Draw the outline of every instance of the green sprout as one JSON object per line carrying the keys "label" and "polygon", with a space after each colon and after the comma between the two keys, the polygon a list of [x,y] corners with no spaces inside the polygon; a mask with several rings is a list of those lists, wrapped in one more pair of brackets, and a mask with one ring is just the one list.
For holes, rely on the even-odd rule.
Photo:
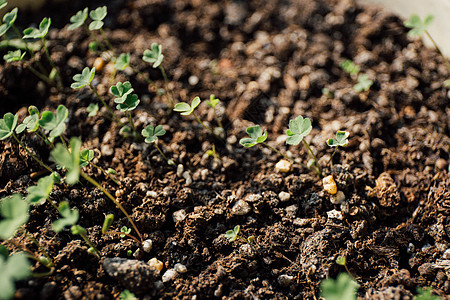
{"label": "green sprout", "polygon": [[8,3],[7,0],[0,0],[0,9],[4,8]]}
{"label": "green sprout", "polygon": [[135,240],[138,244],[141,243],[138,238],[137,238],[129,233],[131,233],[131,229],[125,226],[124,225],[121,229],[119,233],[119,231],[110,230],[110,226],[111,227],[114,220],[114,216],[113,214],[109,214],[105,216],[105,219],[102,226],[102,234],[117,235],[119,235],[122,239],[126,236]]}
{"label": "green sprout", "polygon": [[92,30],[98,30],[102,28],[104,24],[104,23],[102,20],[106,17],[107,13],[107,7],[105,6],[101,7],[99,7],[89,13],[90,18],[93,20],[89,25],[89,29]]}
{"label": "green sprout", "polygon": [[210,94],[210,99],[205,101],[209,107],[210,106],[213,109],[215,118],[219,127],[215,129],[217,135],[223,137],[224,131],[222,123],[220,119],[218,118],[215,107],[217,106],[220,101],[218,98],[216,98],[214,94]]}
{"label": "green sprout", "polygon": [[220,139],[220,137],[215,134],[211,128],[207,126],[201,121],[197,115],[194,110],[199,106],[201,102],[200,98],[197,95],[192,101],[190,105],[188,103],[184,102],[177,103],[174,107],[173,110],[180,113],[180,114],[185,116],[190,115],[192,114],[198,123],[200,124],[213,135],[217,138]]}
{"label": "green sprout", "polygon": [[334,93],[329,89],[325,87],[321,89],[321,91],[324,96],[326,96],[326,97],[331,99],[334,98]]}
{"label": "green sprout", "polygon": [[86,149],[82,149],[80,152],[80,164],[79,164],[82,169],[84,167],[90,164],[88,163],[91,162],[93,160],[94,156],[94,151],[92,150]]}
{"label": "green sprout", "polygon": [[117,70],[123,71],[126,68],[130,66],[130,53],[121,53],[115,62],[114,68]]}
{"label": "green sprout", "polygon": [[104,234],[108,231],[112,224],[114,219],[114,215],[113,214],[109,214],[105,216],[105,219],[102,228],[102,234]]}
{"label": "green sprout", "polygon": [[73,30],[79,27],[84,25],[88,15],[88,8],[86,7],[85,9],[81,11],[81,10],[76,13],[75,15],[70,18],[70,21],[72,24],[68,26],[68,30]]}
{"label": "green sprout", "polygon": [[217,154],[216,149],[214,143],[212,146],[212,149],[210,149],[205,152],[209,157],[213,157],[213,159],[219,162],[221,162],[219,154]]}
{"label": "green sprout", "polygon": [[38,122],[40,126],[44,129],[49,130],[50,141],[54,142],[53,141],[55,137],[60,137],[63,142],[62,135],[66,128],[65,122],[68,117],[68,112],[67,108],[63,105],[59,105],[56,110],[56,114],[50,111],[44,111],[41,116],[40,120]]}
{"label": "green sprout", "polygon": [[121,233],[124,233],[119,236],[122,238],[126,237],[125,236],[130,234],[131,232],[131,228],[129,228],[126,226],[122,226],[120,230]]}
{"label": "green sprout", "polygon": [[13,28],[14,23],[17,18],[18,7],[17,9],[17,7],[12,10],[4,15],[3,18],[3,23],[4,24],[0,25],[0,36],[4,35],[12,26]]}
{"label": "green sprout", "polygon": [[126,113],[130,124],[136,139],[139,135],[134,125],[130,111],[135,109],[140,102],[137,95],[132,93],[134,90],[131,85],[132,84],[128,81],[124,83],[119,82],[114,86],[111,87],[110,92],[116,97],[113,102],[117,103],[116,109]]}
{"label": "green sprout", "polygon": [[24,57],[26,53],[27,52],[22,53],[20,49],[19,50],[13,51],[8,51],[8,53],[3,56],[4,60],[8,62],[10,62],[21,61]]}
{"label": "green sprout", "polygon": [[158,145],[157,140],[158,142],[158,137],[163,136],[166,132],[166,130],[164,130],[162,125],[158,125],[155,127],[151,126],[153,125],[147,125],[141,132],[142,136],[146,137],[145,138],[145,142],[148,143],[154,143],[154,144],[158,151],[161,155],[167,162],[170,165],[174,165],[174,164],[173,160],[167,158],[166,156],[163,152]]}
{"label": "green sprout", "polygon": [[230,242],[234,242],[237,238],[240,232],[240,226],[238,225],[236,225],[233,229],[226,231],[225,236]]}
{"label": "green sprout", "polygon": [[331,156],[329,161],[331,161],[337,150],[339,146],[344,147],[346,147],[348,144],[348,138],[350,133],[346,131],[339,131],[339,129],[336,133],[336,139],[331,138],[326,141],[327,145],[331,147],[335,147],[335,149],[332,155]]}
{"label": "green sprout", "polygon": [[358,288],[358,284],[351,278],[351,276],[345,273],[338,274],[337,280],[331,279],[327,279],[323,281],[320,285],[321,291],[321,297],[327,300],[357,300],[356,293]]}
{"label": "green sprout", "polygon": [[86,86],[90,86],[93,79],[95,75],[95,66],[91,69],[88,68],[90,67],[86,67],[82,70],[82,74],[77,74],[72,77],[75,82],[71,84],[71,88],[74,89],[79,89]]}
{"label": "green sprout", "polygon": [[247,134],[251,137],[247,138],[242,138],[239,142],[241,145],[247,148],[253,147],[257,144],[261,144],[265,146],[275,152],[279,154],[285,158],[293,164],[293,160],[282,153],[278,150],[274,148],[266,143],[265,142],[268,136],[267,131],[266,129],[263,134],[263,132],[259,124],[255,126],[251,126],[246,129]]}
{"label": "green sprout", "polygon": [[[31,186],[27,188],[28,194],[25,200],[29,203],[33,205],[38,205],[42,204],[48,199],[49,195],[53,188],[54,183],[54,179],[53,174],[39,179],[36,186]],[[56,206],[54,203],[52,204]]]}
{"label": "green sprout", "polygon": [[[428,28],[434,19],[434,15],[427,15],[422,22],[421,18],[418,15],[414,14],[409,19],[404,22],[405,27],[411,28],[408,34],[411,37],[416,37],[420,36],[425,33],[431,41],[440,54],[444,61],[450,73],[450,64],[446,57],[443,53],[440,48],[432,37],[428,30]],[[450,81],[444,81],[444,85],[450,84]]]}
{"label": "green sprout", "polygon": [[349,74],[353,76],[355,76],[359,73],[360,69],[361,68],[352,61],[347,59],[347,60],[342,61],[340,65],[343,70]]}
{"label": "green sprout", "polygon": [[27,278],[31,275],[31,265],[27,258],[26,254],[22,253],[17,253],[6,257],[0,254],[0,299],[11,299],[14,297],[15,289],[15,281],[23,280]]}
{"label": "green sprout", "polygon": [[0,239],[6,240],[14,236],[17,230],[22,226],[28,222],[29,216],[29,204],[24,200],[20,194],[14,194],[8,197],[1,199],[0,204],[0,215],[2,216],[2,220],[0,220]]}
{"label": "green sprout", "polygon": [[90,103],[86,109],[87,112],[89,117],[96,116],[99,110],[99,107],[97,103]]}
{"label": "green sprout", "polygon": [[310,155],[310,160],[308,163],[308,167],[312,169],[322,178],[322,172],[316,156],[310,147],[308,143],[304,138],[310,133],[312,129],[311,120],[308,118],[304,118],[301,116],[299,116],[289,122],[289,128],[286,132],[288,139],[286,140],[286,144],[293,145],[298,145],[301,141],[307,150],[309,157]]}
{"label": "green sprout", "polygon": [[122,291],[119,296],[119,299],[122,300],[135,300],[139,299],[137,298],[136,297],[133,293],[126,289],[127,290]]}
{"label": "green sprout", "polygon": [[412,298],[415,300],[439,300],[442,299],[438,296],[432,294],[432,288],[430,287],[423,288],[419,287],[417,289],[417,295]]}
{"label": "green sprout", "polygon": [[366,74],[360,74],[357,79],[358,82],[354,85],[353,89],[357,92],[360,93],[358,92],[368,91],[373,84],[373,81],[368,78],[370,77]]}
{"label": "green sprout", "polygon": [[22,123],[18,125],[16,129],[16,133],[19,134],[25,130],[26,128],[29,133],[34,132],[36,132],[39,128],[39,110],[34,106],[29,106],[28,110],[29,114],[30,115],[26,117]]}

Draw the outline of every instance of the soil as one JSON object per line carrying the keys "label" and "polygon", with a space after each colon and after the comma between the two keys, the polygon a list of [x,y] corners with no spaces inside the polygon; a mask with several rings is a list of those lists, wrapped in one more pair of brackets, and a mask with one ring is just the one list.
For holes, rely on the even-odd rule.
{"label": "soil", "polygon": [[[20,121],[25,117],[28,104],[52,111],[61,103],[69,109],[69,120],[65,137],[81,137],[84,148],[97,149],[97,165],[117,170],[118,185],[90,166],[84,169],[113,194],[130,214],[145,238],[153,239],[151,253],[142,252],[133,240],[100,234],[105,213],[115,213],[114,229],[130,225],[118,209],[100,191],[84,181],[74,186],[58,184],[50,195],[55,202],[66,200],[80,211],[80,222],[105,258],[101,261],[87,253],[87,244],[68,229],[57,235],[50,227],[59,214],[48,203],[33,208],[26,229],[47,248],[56,265],[53,275],[17,282],[16,299],[114,299],[127,288],[143,299],[319,299],[321,280],[335,277],[346,269],[335,262],[338,255],[346,257],[348,270],[359,284],[358,297],[362,299],[411,299],[418,287],[431,286],[434,294],[450,300],[450,178],[448,169],[450,146],[450,122],[449,91],[442,84],[450,75],[437,51],[425,48],[420,40],[411,39],[399,18],[371,7],[363,8],[348,0],[251,0],[247,1],[181,0],[138,0],[133,1],[109,1],[104,31],[118,53],[130,53],[133,66],[164,88],[164,81],[159,71],[141,60],[142,54],[154,41],[162,45],[165,68],[176,100],[190,102],[196,95],[207,100],[212,93],[222,100],[217,110],[227,133],[225,142],[214,138],[192,118],[169,112],[166,96],[159,94],[132,70],[117,73],[114,81],[130,81],[142,101],[132,115],[139,131],[147,125],[164,124],[167,134],[158,142],[165,154],[190,173],[192,184],[177,173],[177,168],[167,164],[153,145],[122,137],[117,123],[111,122],[104,107],[97,116],[88,117],[86,106],[98,100],[88,89],[71,90],[72,77],[99,57],[109,57],[89,50],[90,36],[82,28],[70,32],[63,27],[77,10],[84,8],[81,1],[49,7],[20,21],[23,27],[46,16],[54,18],[48,44],[53,58],[62,73],[66,88],[61,92],[38,81],[19,63],[1,63],[0,68],[0,113],[19,111]],[[36,184],[41,169],[12,139],[0,142],[0,198],[17,192],[25,195],[27,186]],[[305,148],[284,144],[289,120],[299,115],[310,118],[314,127],[307,140],[317,154],[325,176],[333,174],[339,190],[345,193],[345,203],[338,205],[332,204],[320,178],[303,166],[308,160]],[[258,124],[268,131],[270,145],[296,158],[293,169],[287,173],[276,172],[275,165],[282,157],[262,147],[244,148],[238,142],[245,134],[245,127]],[[339,67],[344,58],[353,60],[374,83],[368,92],[356,93],[352,87],[356,81]],[[116,257],[134,259],[135,276],[111,277],[105,268]],[[114,102],[109,90],[112,78],[110,63],[96,73],[94,84],[113,108]],[[349,146],[339,149],[329,164],[332,151],[325,143],[338,130],[350,131]],[[22,141],[49,165],[49,149],[31,134],[21,134]],[[229,242],[223,233],[239,224],[243,237],[255,236],[255,245],[250,247],[241,241]],[[187,271],[166,282],[161,283],[161,275],[178,263],[185,264]],[[148,275],[145,263],[155,257],[164,263],[162,274]],[[217,125],[209,107],[202,103],[198,109],[198,116],[212,126]],[[214,144],[221,159],[217,161],[205,154]],[[18,235],[15,240],[38,252],[35,246]],[[321,92],[327,87],[335,96],[329,97]],[[173,216],[185,212],[185,217],[176,221]],[[235,203],[241,203],[246,209],[237,211]],[[127,250],[132,250],[136,257],[127,257]],[[42,266],[36,265],[38,271],[46,271]]]}

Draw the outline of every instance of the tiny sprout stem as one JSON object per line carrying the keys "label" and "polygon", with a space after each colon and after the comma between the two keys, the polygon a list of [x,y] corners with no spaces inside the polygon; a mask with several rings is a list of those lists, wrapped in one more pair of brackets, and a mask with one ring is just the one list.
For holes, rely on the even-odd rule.
{"label": "tiny sprout stem", "polygon": [[174,106],[174,100],[173,91],[169,86],[169,81],[167,76],[165,70],[161,64],[159,67],[163,76],[164,81],[165,83],[166,89],[170,90],[169,91],[170,97],[167,98],[169,98],[169,102],[170,108],[173,108]]}
{"label": "tiny sprout stem", "polygon": [[128,112],[127,116],[132,129],[134,131],[136,138],[137,140],[139,136],[140,136],[136,129],[134,124],[132,118],[130,111],[128,109],[127,114]]}
{"label": "tiny sprout stem", "polygon": [[106,49],[103,44],[103,43],[100,42],[97,36],[98,35],[95,35],[90,29],[89,31],[89,27],[85,24],[87,23],[83,23],[84,27],[88,32],[91,37],[95,40],[100,47],[102,51],[106,51]]}
{"label": "tiny sprout stem", "polygon": [[314,159],[317,166],[317,174],[321,177],[323,176],[322,173],[321,169],[319,165],[317,157],[315,155],[309,145],[306,141],[307,140],[303,139],[303,143],[307,149],[308,152],[310,156]]}
{"label": "tiny sprout stem", "polygon": [[169,162],[169,160],[166,156],[162,151],[158,145],[156,140],[155,142],[155,146],[163,158],[168,162]]}
{"label": "tiny sprout stem", "polygon": [[329,160],[327,163],[328,165],[332,160],[332,159],[337,151],[337,150],[339,146],[336,146],[336,147]]}
{"label": "tiny sprout stem", "polygon": [[49,85],[53,85],[54,84],[52,80],[47,77],[47,76],[42,73],[38,71],[29,64],[27,64],[26,67],[27,68],[37,77],[45,82]]}
{"label": "tiny sprout stem", "polygon": [[62,143],[67,150],[68,148],[67,144],[62,136],[59,136],[61,141],[62,141]]}
{"label": "tiny sprout stem", "polygon": [[54,266],[53,261],[53,260],[45,249],[30,233],[26,230],[22,228],[18,229],[23,233],[25,237],[32,241],[39,249],[49,261],[49,262],[50,263],[45,266],[49,268]]}
{"label": "tiny sprout stem", "polygon": [[82,177],[98,188],[111,200],[112,200],[115,205],[122,211],[129,221],[138,235],[141,242],[141,244],[143,240],[142,236],[131,218],[120,203],[104,188],[96,181],[93,178],[81,171],[80,174]]}
{"label": "tiny sprout stem", "polygon": [[214,108],[214,115],[217,122],[220,128],[224,129],[224,128],[221,121],[220,120],[216,113],[216,111]]}
{"label": "tiny sprout stem", "polygon": [[42,39],[44,50],[51,66],[53,68],[56,70],[57,84],[59,89],[62,89],[63,87],[59,70],[56,66],[51,57],[46,44],[46,40],[45,37],[42,37]]}
{"label": "tiny sprout stem", "polygon": [[440,48],[432,37],[428,31],[429,30],[425,30],[426,35],[427,35],[444,60],[444,61],[449,72],[450,72],[450,64],[445,56],[442,52]]}
{"label": "tiny sprout stem", "polygon": [[45,140],[43,141],[45,141],[50,145],[51,145],[52,148],[56,147],[55,146],[53,142],[49,140],[40,127],[38,128],[39,132],[40,133],[36,132],[36,134],[39,136]]}
{"label": "tiny sprout stem", "polygon": [[287,160],[293,164],[294,164],[294,160],[290,158],[289,157],[278,150],[264,142],[262,142],[262,144],[270,149],[275,152],[287,159]]}
{"label": "tiny sprout stem", "polygon": [[87,236],[84,232],[79,232],[81,233],[78,233],[89,246],[94,249],[95,253],[95,256],[99,259],[101,259],[102,256],[98,250],[95,246]]}
{"label": "tiny sprout stem", "polygon": [[109,173],[99,166],[98,166],[95,164],[91,162],[89,162],[90,164],[105,174],[118,185],[119,185],[119,182],[112,176],[113,175]]}
{"label": "tiny sprout stem", "polygon": [[157,87],[155,83],[144,74],[134,67],[130,66],[133,71],[137,74],[141,76],[147,83],[151,85],[156,89],[157,89]]}
{"label": "tiny sprout stem", "polygon": [[13,137],[26,152],[37,162],[43,167],[51,173],[54,171],[51,169],[40,160],[28,150],[26,146],[18,139],[14,133],[12,135]]}
{"label": "tiny sprout stem", "polygon": [[204,124],[198,117],[194,111],[192,113],[195,118],[197,121],[198,122],[216,138],[221,140],[221,138],[214,133],[212,129]]}
{"label": "tiny sprout stem", "polygon": [[105,43],[109,49],[110,50],[113,52],[114,52],[114,48],[113,47],[106,36],[105,32],[104,32],[103,28],[100,28],[100,32],[104,41],[105,41]]}
{"label": "tiny sprout stem", "polygon": [[96,88],[90,82],[89,86],[94,93],[95,93],[97,97],[102,103],[106,108],[108,111],[112,116],[122,127],[126,125],[120,121],[120,120],[114,113],[111,109],[106,103],[103,98],[104,97],[101,97]]}
{"label": "tiny sprout stem", "polygon": [[113,235],[124,235],[134,240],[138,243],[142,243],[139,240],[139,239],[132,235],[126,233],[115,231],[108,231],[104,233],[104,235],[108,234]]}

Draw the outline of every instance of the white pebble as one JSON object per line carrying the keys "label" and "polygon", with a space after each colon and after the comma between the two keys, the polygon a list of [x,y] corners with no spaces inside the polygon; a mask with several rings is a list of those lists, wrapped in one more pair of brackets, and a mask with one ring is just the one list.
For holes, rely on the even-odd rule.
{"label": "white pebble", "polygon": [[179,273],[183,273],[187,272],[187,270],[186,266],[180,263],[178,263],[174,265],[174,270]]}
{"label": "white pebble", "polygon": [[168,269],[162,276],[162,282],[165,283],[173,280],[178,274],[174,269]]}
{"label": "white pebble", "polygon": [[289,286],[292,282],[294,278],[294,277],[290,275],[283,274],[279,276],[277,280],[278,280],[278,282],[281,286],[285,287]]}
{"label": "white pebble", "polygon": [[291,171],[292,167],[292,164],[288,161],[284,159],[281,159],[275,166],[275,168],[277,172],[287,173],[287,172]]}
{"label": "white pebble", "polygon": [[156,198],[157,196],[157,192],[153,191],[147,191],[146,194],[147,197]]}
{"label": "white pebble", "polygon": [[143,244],[143,248],[144,252],[149,253],[151,251],[152,247],[152,240],[150,239],[148,239],[144,241]]}
{"label": "white pebble", "polygon": [[188,80],[189,84],[192,86],[194,86],[198,84],[199,80],[199,78],[197,76],[193,75],[189,77]]}
{"label": "white pebble", "polygon": [[175,223],[179,221],[181,221],[185,219],[186,215],[186,211],[184,209],[180,209],[180,210],[174,212],[172,216]]}
{"label": "white pebble", "polygon": [[186,185],[190,185],[192,182],[192,178],[189,172],[190,171],[187,171],[183,172],[182,176],[186,181]]}
{"label": "white pebble", "polygon": [[180,163],[177,167],[177,169],[176,173],[177,177],[182,177],[184,170],[184,166],[181,164]]}
{"label": "white pebble", "polygon": [[249,194],[245,197],[245,201],[250,202],[250,203],[255,202],[261,199],[262,197],[262,195],[258,194]]}
{"label": "white pebble", "polygon": [[242,200],[238,200],[234,205],[231,210],[232,214],[237,215],[245,215],[250,212],[251,209],[248,203]]}
{"label": "white pebble", "polygon": [[278,196],[280,200],[280,201],[285,202],[289,200],[290,198],[290,194],[287,192],[282,191],[282,192],[279,193]]}
{"label": "white pebble", "polygon": [[330,202],[335,205],[344,203],[346,199],[345,195],[342,191],[338,191],[335,195],[331,195],[330,198]]}
{"label": "white pebble", "polygon": [[327,212],[327,214],[328,218],[332,219],[336,219],[341,220],[343,219],[342,213],[341,212],[334,209],[332,210]]}

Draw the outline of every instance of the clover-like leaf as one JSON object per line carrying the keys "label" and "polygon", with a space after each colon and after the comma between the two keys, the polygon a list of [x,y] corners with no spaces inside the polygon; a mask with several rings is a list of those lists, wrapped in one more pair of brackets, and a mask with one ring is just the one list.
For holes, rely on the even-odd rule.
{"label": "clover-like leaf", "polygon": [[20,194],[14,194],[9,197],[4,198],[0,200],[0,215],[2,216],[2,220],[0,222],[0,239],[6,240],[12,237],[16,233],[17,229],[23,225],[28,221],[29,215],[29,203],[25,202]]}
{"label": "clover-like leaf", "polygon": [[[120,230],[120,232],[128,234],[132,233],[131,232],[131,228],[129,228],[126,226],[122,226]],[[121,234],[120,237],[123,238],[127,235],[124,234]]]}
{"label": "clover-like leaf", "polygon": [[58,205],[58,210],[62,218],[59,219],[53,222],[52,226],[54,231],[58,233],[59,232],[63,230],[65,226],[71,226],[76,224],[79,218],[79,213],[77,209],[71,209],[68,202],[67,201],[63,201]]}
{"label": "clover-like leaf", "polygon": [[255,126],[251,126],[246,129],[247,134],[251,137],[249,138],[242,138],[239,142],[242,146],[247,147],[252,147],[259,143],[263,143],[267,138],[268,134],[266,129],[263,134],[263,132],[259,124]]}
{"label": "clover-like leaf", "polygon": [[427,15],[422,22],[421,18],[418,15],[414,14],[409,19],[404,22],[404,26],[408,28],[411,28],[409,32],[408,31],[408,35],[412,37],[416,37],[421,35],[428,29],[429,25],[433,22],[435,16],[431,15]]}
{"label": "clover-like leaf", "polygon": [[347,59],[347,60],[342,61],[340,65],[342,69],[346,72],[351,75],[356,75],[359,73],[360,69],[361,68],[352,61]]}
{"label": "clover-like leaf", "polygon": [[197,95],[192,101],[191,105],[185,102],[176,103],[173,109],[173,110],[177,112],[180,112],[181,115],[190,115],[201,102],[200,98]]}
{"label": "clover-like leaf", "polygon": [[80,169],[80,153],[81,141],[79,138],[73,137],[70,141],[70,145],[71,153],[61,144],[57,144],[50,154],[54,161],[62,167],[67,170],[66,179],[67,184],[72,185],[79,181]]}
{"label": "clover-like leaf", "polygon": [[39,110],[34,106],[29,106],[28,110],[29,114],[30,115],[26,117],[23,122],[16,127],[16,133],[18,134],[22,132],[23,132],[26,128],[28,132],[34,132],[38,130],[39,126]]}
{"label": "clover-like leaf", "polygon": [[0,25],[0,36],[4,35],[12,26],[17,18],[18,7],[17,9],[17,7],[12,10],[4,15],[3,19],[3,23],[4,24]]}
{"label": "clover-like leaf", "polygon": [[95,66],[91,69],[88,68],[90,67],[86,67],[82,70],[82,74],[77,74],[72,77],[75,82],[71,84],[71,88],[75,89],[79,89],[85,86],[90,85],[95,75]]}
{"label": "clover-like leaf", "polygon": [[143,129],[141,133],[145,138],[145,142],[148,143],[153,143],[157,140],[159,136],[162,136],[167,132],[164,130],[162,125],[158,125],[155,127],[151,126],[153,125],[148,125]]}
{"label": "clover-like leaf", "polygon": [[348,137],[350,133],[346,131],[337,131],[336,134],[336,139],[331,138],[327,140],[327,145],[331,147],[337,147],[339,146],[344,147],[348,145]]}
{"label": "clover-like leaf", "polygon": [[238,225],[237,225],[231,230],[226,231],[225,236],[230,242],[234,242],[237,238],[239,234],[240,230],[240,226]]}
{"label": "clover-like leaf", "polygon": [[102,20],[106,17],[107,13],[107,7],[105,6],[101,7],[99,7],[96,9],[92,11],[90,11],[89,15],[92,20],[93,20],[89,25],[89,30],[97,30],[102,28],[104,24],[104,23]]}
{"label": "clover-like leaf", "polygon": [[122,82],[118,82],[115,86],[111,86],[110,90],[113,95],[117,97],[114,100],[115,103],[120,103],[118,104],[125,102],[126,99],[128,95],[132,93],[134,90],[131,85],[132,84],[128,81],[127,81],[123,83]]}
{"label": "clover-like leaf", "polygon": [[8,62],[21,61],[24,57],[26,53],[27,52],[22,53],[20,49],[19,50],[13,51],[8,51],[8,53],[3,56],[4,60]]}
{"label": "clover-like leaf", "polygon": [[151,63],[153,64],[153,68],[157,68],[162,63],[164,56],[162,53],[162,46],[156,43],[152,43],[151,48],[151,50],[147,49],[144,51],[142,59],[146,62]]}
{"label": "clover-like leaf", "polygon": [[59,105],[56,111],[56,114],[50,111],[45,111],[43,112],[39,121],[39,125],[43,128],[50,131],[49,136],[53,138],[57,137],[63,134],[66,128],[65,122],[68,116],[68,112],[67,108],[63,105]]}
{"label": "clover-like leaf", "polygon": [[360,74],[358,77],[358,81],[353,87],[356,92],[359,92],[368,91],[373,84],[374,83],[370,80],[368,75],[366,74]]}
{"label": "clover-like leaf", "polygon": [[207,105],[211,107],[211,108],[215,108],[220,101],[218,98],[216,98],[214,94],[211,94],[209,100],[206,100]]}
{"label": "clover-like leaf", "polygon": [[338,275],[337,280],[331,279],[327,279],[323,281],[320,285],[321,289],[321,297],[327,300],[350,300],[357,299],[356,292],[358,288],[358,284],[354,281],[352,279],[347,273],[342,273]]}
{"label": "clover-like leaf", "polygon": [[44,38],[48,32],[49,28],[51,24],[51,19],[49,18],[44,18],[41,22],[39,26],[39,28],[28,28],[23,31],[24,34],[23,39],[27,39],[29,38],[33,39]]}
{"label": "clover-like leaf", "polygon": [[13,134],[15,129],[17,125],[18,118],[17,114],[15,115],[14,115],[10,113],[6,113],[0,121],[0,140],[3,140],[7,138]]}
{"label": "clover-like leaf", "polygon": [[118,70],[122,71],[129,66],[130,62],[130,54],[128,53],[121,53],[117,59],[114,66],[116,70]]}
{"label": "clover-like leaf", "polygon": [[94,157],[94,151],[89,149],[82,149],[80,152],[80,166],[81,168],[87,166],[89,163]]}
{"label": "clover-like leaf", "polygon": [[15,291],[15,281],[22,280],[28,278],[31,274],[31,265],[27,258],[27,254],[20,252],[7,257],[0,256],[0,299],[12,299],[14,295]]}
{"label": "clover-like leaf", "polygon": [[81,10],[79,11],[69,19],[72,24],[68,26],[68,30],[73,30],[83,25],[85,22],[87,18],[88,14],[88,9],[87,7],[83,10]]}
{"label": "clover-like leaf", "polygon": [[39,205],[45,202],[53,188],[54,182],[54,175],[50,175],[39,179],[36,186],[31,186],[27,189],[28,193],[26,200],[29,203],[33,205]]}
{"label": "clover-like leaf", "polygon": [[125,111],[129,111],[133,110],[137,107],[140,102],[137,95],[135,94],[129,94],[128,96],[127,94],[125,101],[122,103],[117,104],[116,109],[117,109],[124,112]]}
{"label": "clover-like leaf", "polygon": [[309,134],[312,129],[311,120],[308,118],[304,118],[301,116],[299,116],[289,122],[289,128],[286,133],[289,137],[286,141],[287,144],[292,145],[298,145],[303,139],[305,137]]}
{"label": "clover-like leaf", "polygon": [[99,105],[96,103],[91,103],[91,105],[90,103],[86,109],[87,113],[88,111],[88,116],[93,117],[91,116],[96,116],[99,110]]}

